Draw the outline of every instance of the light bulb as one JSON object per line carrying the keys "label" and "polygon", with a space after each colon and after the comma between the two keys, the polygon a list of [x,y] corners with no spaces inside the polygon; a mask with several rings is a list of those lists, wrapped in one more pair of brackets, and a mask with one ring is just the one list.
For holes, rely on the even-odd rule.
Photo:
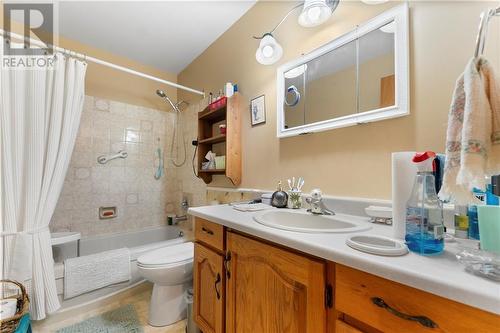
{"label": "light bulb", "polygon": [[321,9],[318,7],[311,7],[313,8],[309,8],[307,12],[308,18],[313,22],[317,22],[320,17],[321,13]]}
{"label": "light bulb", "polygon": [[271,58],[273,56],[274,52],[274,48],[272,46],[268,45],[267,45],[263,47],[262,52],[263,56],[267,58]]}
{"label": "light bulb", "polygon": [[283,49],[276,40],[270,33],[266,33],[263,37],[260,42],[258,49],[256,51],[256,60],[260,63],[264,65],[271,65],[277,62],[281,57],[283,53]]}
{"label": "light bulb", "polygon": [[329,19],[332,13],[336,8],[338,4],[339,0],[305,0],[303,8],[301,13],[299,16],[298,21],[301,26],[308,27],[312,27],[317,26],[321,24]]}

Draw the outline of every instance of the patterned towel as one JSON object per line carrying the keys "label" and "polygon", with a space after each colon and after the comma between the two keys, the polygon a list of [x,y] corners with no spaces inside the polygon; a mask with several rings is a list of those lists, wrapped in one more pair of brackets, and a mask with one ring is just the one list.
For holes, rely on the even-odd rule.
{"label": "patterned towel", "polygon": [[446,149],[446,161],[443,185],[439,195],[442,200],[450,200],[458,204],[465,204],[478,202],[472,194],[472,188],[485,189],[486,183],[485,176],[500,173],[500,80],[495,75],[491,66],[485,58],[476,58],[470,60],[466,67],[465,71],[457,80],[449,115],[448,123]]}

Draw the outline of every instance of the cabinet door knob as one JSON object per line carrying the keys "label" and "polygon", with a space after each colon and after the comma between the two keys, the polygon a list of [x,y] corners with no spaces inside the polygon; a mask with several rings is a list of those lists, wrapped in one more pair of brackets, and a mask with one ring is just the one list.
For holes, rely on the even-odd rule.
{"label": "cabinet door knob", "polygon": [[417,322],[426,327],[431,328],[437,328],[438,326],[434,321],[429,318],[425,316],[414,316],[403,313],[393,308],[386,303],[382,298],[378,297],[371,298],[372,303],[379,307],[386,309],[390,313],[396,316],[406,320],[413,321]]}
{"label": "cabinet door knob", "polygon": [[211,230],[204,227],[202,227],[202,231],[210,235],[213,235],[214,234],[212,230],[211,232]]}
{"label": "cabinet door knob", "polygon": [[218,289],[218,285],[221,281],[221,277],[220,273],[217,273],[217,276],[215,282],[214,287],[218,301],[221,297],[220,292]]}

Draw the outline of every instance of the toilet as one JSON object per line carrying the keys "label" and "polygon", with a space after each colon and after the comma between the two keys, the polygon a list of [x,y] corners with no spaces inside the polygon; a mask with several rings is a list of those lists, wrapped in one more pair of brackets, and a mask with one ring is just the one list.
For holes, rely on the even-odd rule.
{"label": "toilet", "polygon": [[140,256],[137,260],[137,266],[140,273],[144,278],[154,284],[149,309],[149,324],[152,326],[164,326],[169,325],[186,318],[186,304],[184,294],[187,289],[191,287],[192,281],[194,246],[193,242],[187,242],[157,249]]}

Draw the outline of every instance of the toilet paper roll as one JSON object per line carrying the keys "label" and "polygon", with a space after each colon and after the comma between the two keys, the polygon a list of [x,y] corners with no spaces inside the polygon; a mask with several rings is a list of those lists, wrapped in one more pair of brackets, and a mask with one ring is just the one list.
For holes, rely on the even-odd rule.
{"label": "toilet paper roll", "polygon": [[399,239],[405,239],[406,205],[411,193],[415,177],[418,170],[416,166],[412,161],[412,159],[416,152],[396,152],[392,154],[392,194],[393,216],[393,237]]}
{"label": "toilet paper roll", "polygon": [[17,299],[4,299],[0,301],[0,320],[8,319],[9,318],[15,315],[17,310]]}

